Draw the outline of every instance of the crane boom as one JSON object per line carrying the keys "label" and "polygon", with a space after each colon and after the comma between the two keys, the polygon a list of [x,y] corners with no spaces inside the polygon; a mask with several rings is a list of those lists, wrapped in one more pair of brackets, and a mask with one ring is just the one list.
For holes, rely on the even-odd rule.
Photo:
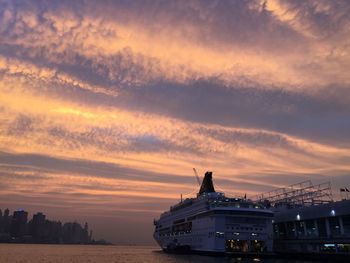
{"label": "crane boom", "polygon": [[199,187],[201,184],[200,179],[198,174],[195,168],[193,168],[193,170],[197,180]]}

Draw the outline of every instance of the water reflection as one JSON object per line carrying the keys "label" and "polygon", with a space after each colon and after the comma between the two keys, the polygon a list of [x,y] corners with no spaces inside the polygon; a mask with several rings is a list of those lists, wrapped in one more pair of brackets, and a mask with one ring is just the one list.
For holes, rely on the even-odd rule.
{"label": "water reflection", "polygon": [[[159,261],[156,262],[186,263],[190,263],[188,262],[194,263],[198,262],[203,263],[253,263],[257,262],[266,263],[311,263],[309,262],[316,263],[322,263],[319,261],[310,261],[296,260],[280,259],[276,259],[252,258],[254,259],[248,258],[242,258],[222,257],[224,256],[218,257],[211,256],[191,255],[183,255],[167,254],[163,252],[158,250],[151,251]],[[324,261],[321,262],[325,263]]]}

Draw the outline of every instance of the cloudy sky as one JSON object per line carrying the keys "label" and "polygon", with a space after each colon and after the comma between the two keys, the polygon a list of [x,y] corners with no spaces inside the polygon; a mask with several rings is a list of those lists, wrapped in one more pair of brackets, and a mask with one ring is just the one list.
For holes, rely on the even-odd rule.
{"label": "cloudy sky", "polygon": [[97,236],[119,243],[152,243],[152,220],[181,196],[193,196],[199,188],[191,168],[196,167],[201,175],[207,170],[213,170],[216,188],[231,195],[251,195],[308,179],[318,182],[331,181],[337,198],[337,188],[350,183],[350,1],[274,0],[199,1],[129,0],[111,1],[24,1],[0,0],[0,208],[23,208],[31,212],[42,211],[52,219],[89,221]]}

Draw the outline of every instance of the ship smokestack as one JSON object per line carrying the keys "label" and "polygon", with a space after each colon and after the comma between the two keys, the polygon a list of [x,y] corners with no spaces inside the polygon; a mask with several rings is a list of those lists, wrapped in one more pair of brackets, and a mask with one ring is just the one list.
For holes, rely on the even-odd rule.
{"label": "ship smokestack", "polygon": [[200,195],[204,193],[210,193],[215,192],[215,191],[212,179],[212,172],[208,171],[206,172],[201,185],[198,195]]}

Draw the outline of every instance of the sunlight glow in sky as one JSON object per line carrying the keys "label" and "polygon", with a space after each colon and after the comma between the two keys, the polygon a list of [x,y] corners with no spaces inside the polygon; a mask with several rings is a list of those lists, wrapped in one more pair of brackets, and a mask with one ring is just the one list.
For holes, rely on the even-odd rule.
{"label": "sunlight glow in sky", "polygon": [[141,232],[138,242],[151,242],[152,219],[179,199],[181,193],[187,196],[195,195],[198,187],[191,168],[196,167],[202,176],[206,170],[213,170],[216,187],[232,196],[251,195],[308,179],[318,182],[331,181],[335,191],[341,186],[350,185],[350,8],[349,1],[280,0],[184,1],[139,0],[133,1],[20,1],[0,0],[0,208],[24,208],[31,212],[44,211],[50,218],[89,221],[99,237],[122,243],[134,242],[137,236],[126,232],[125,224]]}

